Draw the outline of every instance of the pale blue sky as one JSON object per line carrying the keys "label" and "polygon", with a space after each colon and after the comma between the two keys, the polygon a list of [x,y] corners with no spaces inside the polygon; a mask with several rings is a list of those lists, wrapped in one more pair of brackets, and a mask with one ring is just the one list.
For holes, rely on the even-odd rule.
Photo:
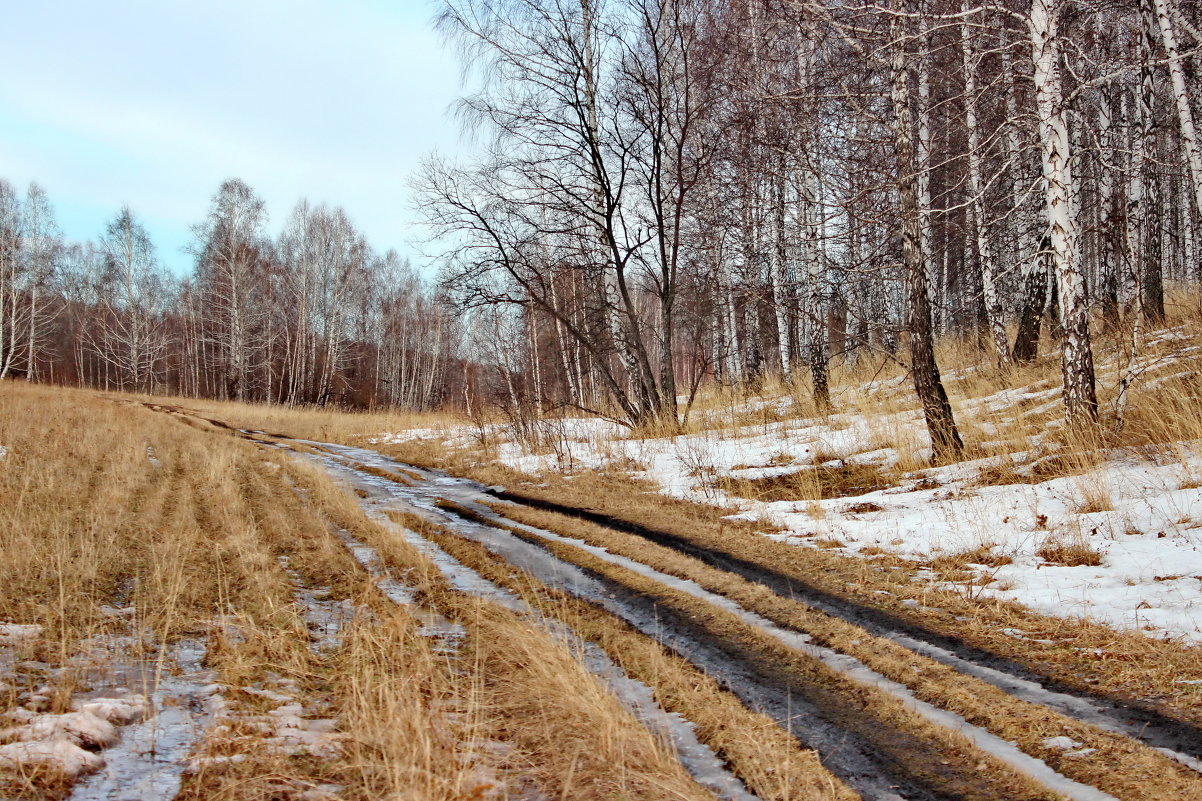
{"label": "pale blue sky", "polygon": [[165,264],[181,273],[191,262],[180,250],[190,239],[189,225],[201,220],[221,180],[241,177],[265,198],[274,234],[300,196],[344,206],[375,247],[410,253],[412,211],[406,182],[422,156],[435,150],[450,154],[460,149],[460,138],[448,108],[460,92],[458,63],[430,26],[434,0],[115,0],[38,0],[6,5],[0,40],[6,68],[0,71],[0,175],[21,188],[34,179],[46,189],[65,234],[72,239],[96,238],[122,203],[128,203],[150,230]]}

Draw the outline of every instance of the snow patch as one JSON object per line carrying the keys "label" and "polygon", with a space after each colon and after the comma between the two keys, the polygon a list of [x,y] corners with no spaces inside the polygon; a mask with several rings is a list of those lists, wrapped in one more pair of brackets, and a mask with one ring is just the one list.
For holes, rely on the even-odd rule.
{"label": "snow patch", "polygon": [[11,646],[21,644],[37,638],[41,635],[44,629],[42,625],[30,624],[0,623],[0,646]]}
{"label": "snow patch", "polygon": [[104,760],[101,756],[84,749],[67,738],[58,738],[48,741],[20,741],[0,746],[0,769],[8,769],[19,770],[33,766],[49,766],[59,771],[69,779],[75,780],[84,775],[98,770],[103,766]]}
{"label": "snow patch", "polygon": [[[1038,435],[1017,453],[917,471],[903,476],[896,486],[837,499],[764,501],[733,496],[723,489],[723,478],[762,479],[821,464],[862,464],[893,468],[901,457],[885,441],[918,445],[926,440],[920,412],[909,410],[887,414],[836,413],[825,419],[789,419],[760,425],[727,427],[670,437],[638,439],[609,421],[580,419],[554,420],[552,439],[532,451],[499,425],[489,428],[486,435],[499,441],[498,461],[529,474],[617,468],[654,483],[666,496],[727,506],[732,517],[782,529],[779,539],[801,548],[842,541],[848,554],[867,549],[922,561],[985,547],[1012,561],[997,568],[973,563],[962,586],[980,597],[1016,601],[1044,615],[1085,618],[1152,636],[1202,644],[1202,442],[1167,443],[1159,458],[1115,452],[1105,464],[1079,475],[1007,484],[988,477],[1055,451]],[[963,403],[987,428],[991,416],[1037,413],[1060,402],[1057,386],[1008,389]],[[414,439],[437,439],[452,449],[477,441],[480,432],[467,426],[382,433],[370,441],[388,444]],[[1102,564],[1070,566],[1053,563],[1039,552],[1056,541],[1078,543],[1096,552]],[[788,411],[789,400],[754,399],[736,407],[706,413],[724,422],[759,407]],[[851,512],[855,507],[875,510],[870,513]]]}

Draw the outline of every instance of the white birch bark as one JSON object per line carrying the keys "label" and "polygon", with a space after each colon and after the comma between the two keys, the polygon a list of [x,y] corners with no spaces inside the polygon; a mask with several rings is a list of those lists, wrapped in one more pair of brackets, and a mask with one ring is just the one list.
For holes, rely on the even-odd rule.
{"label": "white birch bark", "polygon": [[935,266],[933,226],[930,214],[932,203],[930,184],[931,157],[933,150],[933,141],[930,120],[930,101],[931,93],[929,57],[930,53],[930,35],[927,29],[926,0],[919,5],[923,13],[919,17],[919,50],[916,63],[917,101],[916,178],[921,230],[921,250],[926,264],[928,284],[934,309],[933,322],[935,333],[940,333],[946,326],[945,312],[948,305],[946,271]]}
{"label": "white birch bark", "polygon": [[1064,6],[1063,0],[1032,0],[1029,22],[1032,47],[1033,72],[1042,152],[1042,169],[1045,185],[1046,209],[1062,327],[1061,356],[1066,419],[1070,427],[1080,427],[1096,420],[1098,412],[1085,283],[1082,269],[1075,208],[1073,203],[1074,187],[1069,130],[1062,88],[1059,19]]}
{"label": "white birch bark", "polygon": [[786,245],[785,216],[786,195],[785,166],[782,162],[778,167],[777,174],[773,176],[772,205],[772,230],[771,273],[772,290],[781,374],[785,381],[791,381],[793,369],[792,359],[791,314],[791,300],[793,284]]}
{"label": "white birch bark", "polygon": [[[977,59],[974,52],[968,24],[961,24],[961,59],[965,85],[965,124],[968,136],[968,157],[969,191],[971,195],[971,211],[975,233],[979,268],[981,275],[984,307],[997,362],[1001,367],[1010,363],[1010,352],[1000,299],[996,288],[993,250],[989,232],[982,175],[981,140],[977,116],[978,93],[976,81]],[[963,10],[967,14],[972,6],[965,0]]]}
{"label": "white birch bark", "polygon": [[1096,292],[1101,298],[1108,326],[1112,324],[1117,313],[1117,262],[1116,233],[1118,222],[1115,218],[1115,178],[1118,149],[1116,145],[1113,109],[1108,91],[1103,90],[1098,97],[1098,135],[1101,152],[1101,160],[1098,178],[1099,206],[1098,242],[1099,247],[1098,274],[1095,284]]}
{"label": "white birch bark", "polygon": [[[1177,112],[1183,151],[1189,168],[1193,192],[1195,213],[1202,216],[1202,146],[1199,142],[1193,111],[1192,101],[1178,44],[1171,0],[1153,0],[1158,24],[1165,52],[1168,58],[1168,65]],[[1198,273],[1202,276],[1202,265],[1198,265]]]}

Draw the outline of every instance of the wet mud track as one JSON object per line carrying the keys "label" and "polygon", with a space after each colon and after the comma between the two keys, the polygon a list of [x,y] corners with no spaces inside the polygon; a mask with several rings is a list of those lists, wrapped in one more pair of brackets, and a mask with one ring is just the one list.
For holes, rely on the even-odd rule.
{"label": "wet mud track", "polygon": [[[706,745],[699,742],[688,721],[667,712],[659,706],[650,687],[628,676],[601,648],[580,638],[567,626],[543,615],[510,590],[495,584],[415,532],[392,524],[383,511],[395,507],[397,482],[379,476],[380,471],[360,472],[363,466],[341,456],[327,457],[307,453],[335,475],[348,479],[369,517],[397,531],[406,542],[432,561],[454,589],[497,604],[532,620],[542,626],[552,637],[578,654],[587,670],[596,677],[650,730],[671,744],[683,766],[697,782],[711,790],[721,801],[755,801],[755,797]],[[457,639],[467,634],[461,627],[420,603],[411,588],[389,575],[382,567],[377,553],[345,532],[335,532],[388,598],[425,621],[435,620],[434,631],[452,632]],[[327,452],[334,447],[305,441],[306,446]],[[426,509],[426,505],[407,507],[420,511]],[[250,438],[255,438],[258,432],[244,432]],[[261,444],[274,444],[254,439]]]}
{"label": "wet mud track", "polygon": [[1068,686],[1008,659],[875,608],[824,591],[801,580],[724,551],[701,546],[675,534],[595,512],[497,488],[485,488],[491,496],[523,506],[572,517],[646,539],[651,542],[766,587],[782,597],[798,600],[813,608],[830,615],[992,685],[1017,698],[1043,705],[1074,719],[1137,739],[1152,747],[1172,752],[1171,757],[1202,772],[1202,728],[1168,716],[1146,703],[1133,699],[1118,699]]}
{"label": "wet mud track", "polygon": [[[547,586],[587,600],[664,645],[720,681],[749,708],[766,713],[803,745],[816,749],[826,768],[867,799],[987,799],[1003,797],[1053,797],[1055,793],[1020,793],[998,787],[996,781],[970,754],[942,754],[931,740],[885,724],[853,699],[808,683],[782,666],[776,666],[716,633],[689,616],[608,579],[558,559],[540,544],[528,542],[499,528],[443,508],[445,501],[492,513],[480,503],[489,499],[483,487],[445,474],[398,463],[371,451],[323,443],[299,442],[364,480],[374,480],[407,509],[478,543]],[[1079,799],[1104,799],[1112,796],[1064,778],[1039,761],[1018,753],[1019,759],[1035,765],[1018,773],[1042,776],[1062,794]],[[974,730],[955,715],[936,711]],[[1002,747],[1017,752],[1011,744],[998,741]],[[985,739],[998,740],[982,732]]]}

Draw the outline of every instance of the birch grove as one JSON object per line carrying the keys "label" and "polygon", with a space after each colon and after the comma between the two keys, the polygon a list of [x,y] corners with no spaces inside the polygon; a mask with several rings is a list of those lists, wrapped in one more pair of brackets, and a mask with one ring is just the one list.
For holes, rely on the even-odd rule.
{"label": "birch grove", "polygon": [[[586,348],[605,397],[583,397],[575,370],[538,385],[542,404],[597,407],[638,427],[648,415],[630,396],[665,395],[667,379],[648,391],[648,375],[675,373],[678,385],[702,373],[727,384],[757,383],[769,376],[810,387],[817,409],[829,408],[828,362],[873,354],[905,360],[928,416],[934,452],[956,452],[958,437],[939,379],[933,344],[937,334],[977,341],[1001,368],[1038,358],[1041,334],[1060,357],[1066,418],[1072,427],[1091,427],[1099,417],[1094,361],[1095,315],[1126,331],[1161,320],[1166,289],[1198,282],[1199,154],[1195,128],[1199,5],[1181,0],[1150,0],[1129,6],[1083,0],[1017,0],[992,5],[966,0],[900,0],[891,4],[613,0],[603,3],[552,0],[452,1],[444,4],[443,29],[482,76],[479,91],[465,99],[474,126],[493,138],[488,157],[472,162],[431,165],[420,182],[426,221],[441,253],[443,288],[465,308],[502,306],[550,333],[524,337],[528,363],[572,363],[572,349]],[[681,337],[665,309],[701,310],[700,342]],[[609,255],[572,241],[595,230],[620,235],[623,247]],[[689,396],[680,394],[659,416],[686,416]],[[543,167],[576,159],[571,179]],[[664,186],[674,189],[670,217],[658,206]],[[621,325],[580,326],[591,314]]]}
{"label": "birch grove", "polygon": [[22,198],[6,181],[0,184],[0,368],[8,376],[118,390],[288,404],[370,406],[412,409],[433,409],[455,398],[464,379],[461,325],[434,288],[394,252],[376,254],[343,210],[301,201],[276,239],[267,234],[267,211],[250,186],[234,179],[220,185],[206,219],[194,226],[193,271],[181,277],[166,270],[143,221],[127,206],[114,215],[96,242],[69,243],[59,234],[51,201],[37,184]]}

